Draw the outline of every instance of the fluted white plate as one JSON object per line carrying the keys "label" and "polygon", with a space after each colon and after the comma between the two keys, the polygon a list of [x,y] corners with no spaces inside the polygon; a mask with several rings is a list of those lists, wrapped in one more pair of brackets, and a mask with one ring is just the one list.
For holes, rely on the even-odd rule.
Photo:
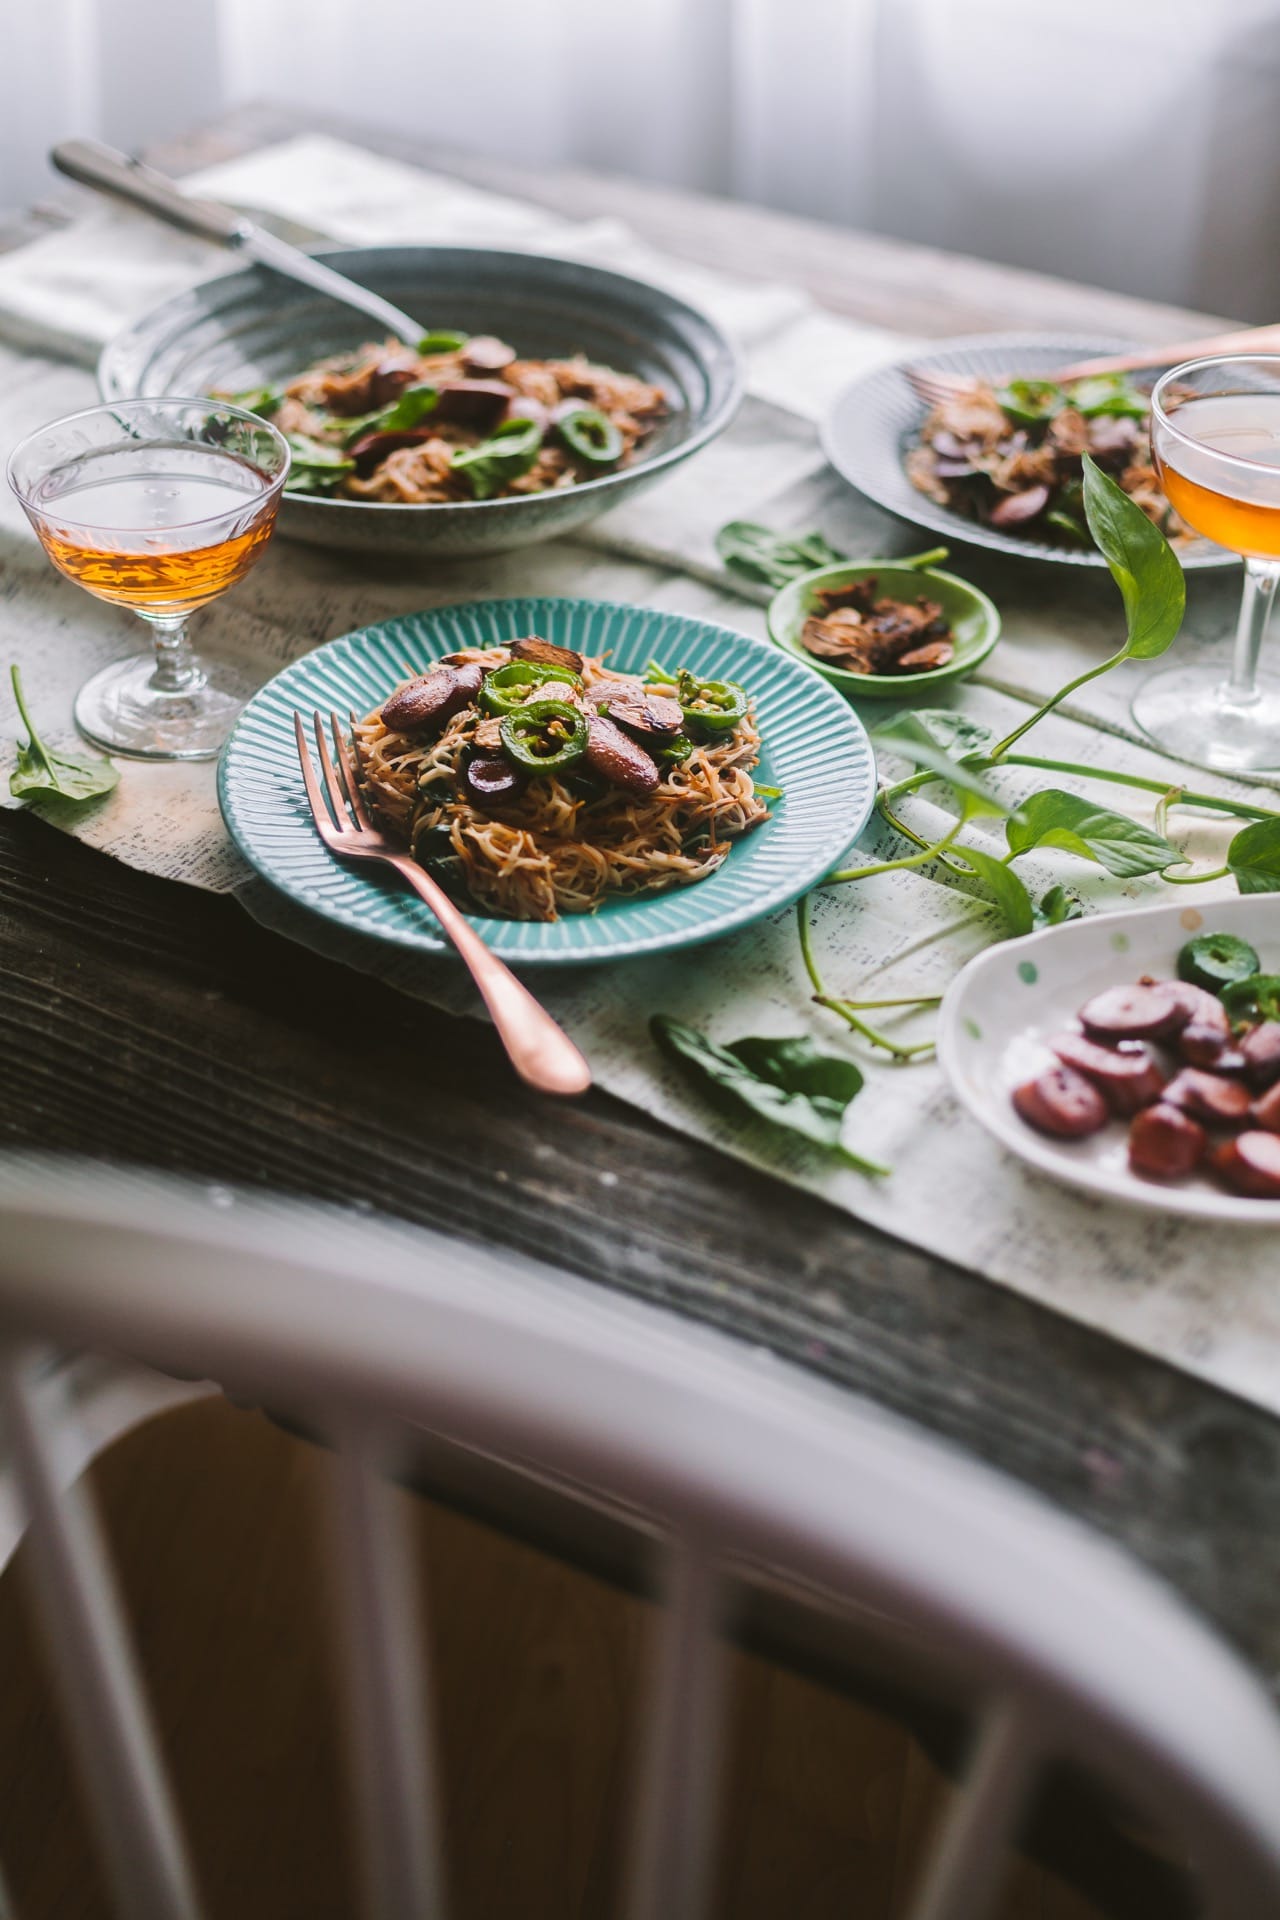
{"label": "fluted white plate", "polygon": [[721,868],[702,882],[648,898],[609,901],[596,912],[543,923],[476,917],[477,928],[492,948],[515,963],[583,962],[657,952],[719,937],[795,900],[837,863],[867,823],[876,790],[875,764],[866,732],[848,704],[818,674],[769,644],[687,616],[625,604],[541,596],[491,600],[426,610],[362,629],[322,646],[284,669],[249,701],[224,751],[219,769],[219,798],[225,823],[238,848],[263,877],[303,906],[346,927],[430,953],[448,950],[427,907],[393,880],[336,860],[320,843],[307,807],[293,733],[293,712],[368,712],[403,678],[462,646],[498,645],[529,632],[589,654],[607,654],[611,668],[640,672],[651,657],[709,678],[738,680],[751,692],[764,745],[757,778],[784,791],[768,822],[735,844]]}
{"label": "fluted white plate", "polygon": [[[1029,377],[1084,358],[1126,351],[1134,342],[1078,334],[1008,333],[946,339],[859,377],[837,397],[821,425],[822,448],[832,466],[854,487],[888,511],[947,538],[1015,555],[1074,566],[1099,567],[1107,564],[1096,547],[1072,548],[981,523],[936,503],[912,485],[904,467],[905,455],[917,441],[928,410],[906,381],[905,366],[989,379],[1007,374],[1013,368]],[[1239,565],[1239,557],[1210,541],[1196,538],[1178,547],[1178,556],[1185,570]]]}

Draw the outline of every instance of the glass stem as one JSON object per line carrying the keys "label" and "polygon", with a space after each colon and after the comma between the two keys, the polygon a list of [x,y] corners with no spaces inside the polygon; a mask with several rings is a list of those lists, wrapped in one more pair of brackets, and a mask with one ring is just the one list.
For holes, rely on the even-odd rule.
{"label": "glass stem", "polygon": [[155,662],[150,684],[155,691],[163,693],[190,693],[204,685],[204,675],[192,651],[186,632],[186,617],[182,615],[149,616],[148,623],[152,627]]}
{"label": "glass stem", "polygon": [[1277,583],[1280,579],[1280,562],[1246,559],[1244,588],[1229,678],[1221,696],[1227,704],[1242,707],[1254,704],[1258,700],[1257,675],[1259,655],[1271,615]]}

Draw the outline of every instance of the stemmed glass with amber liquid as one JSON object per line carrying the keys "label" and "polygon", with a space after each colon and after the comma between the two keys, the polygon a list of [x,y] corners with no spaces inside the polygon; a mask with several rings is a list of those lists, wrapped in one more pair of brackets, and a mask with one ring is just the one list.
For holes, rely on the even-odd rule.
{"label": "stemmed glass with amber liquid", "polygon": [[1133,716],[1149,737],[1179,757],[1212,768],[1243,773],[1280,767],[1280,680],[1259,674],[1259,657],[1280,578],[1280,356],[1229,356],[1189,362],[1164,374],[1152,394],[1151,436],[1154,459],[1166,497],[1188,527],[1243,557],[1245,572],[1244,590],[1229,674],[1205,665],[1174,666],[1147,679],[1133,700]]}
{"label": "stemmed glass with amber liquid", "polygon": [[152,651],[112,663],[82,686],[75,702],[75,723],[90,740],[115,753],[157,760],[195,760],[216,756],[245,697],[232,673],[196,658],[185,630],[189,615],[236,584],[255,563],[271,535],[290,459],[287,442],[272,425],[242,410],[204,399],[158,399],[117,402],[76,414],[37,431],[19,445],[9,461],[9,481],[56,569],[98,598],[134,610],[151,628]]}

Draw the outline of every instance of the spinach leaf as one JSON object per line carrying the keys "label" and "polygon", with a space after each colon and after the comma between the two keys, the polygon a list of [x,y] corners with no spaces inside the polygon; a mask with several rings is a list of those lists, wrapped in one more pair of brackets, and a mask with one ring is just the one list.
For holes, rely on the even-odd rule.
{"label": "spinach leaf", "polygon": [[476,499],[488,499],[511,481],[529,470],[537,459],[542,443],[542,427],[531,419],[512,418],[502,423],[488,439],[472,447],[459,450],[452,456],[451,467],[467,479]]}
{"label": "spinach leaf", "polygon": [[1185,612],[1186,590],[1184,573],[1165,536],[1140,508],[1086,453],[1083,457],[1085,511],[1091,533],[1121,591],[1128,627],[1128,641],[1121,657],[1148,659],[1162,655],[1179,632]]}
{"label": "spinach leaf", "polygon": [[1020,853],[1042,846],[1061,848],[1098,863],[1116,876],[1127,877],[1159,871],[1184,859],[1180,851],[1152,828],[1065,791],[1051,788],[1038,791],[1022,801],[1018,816],[1007,823],[1006,834],[1011,852]]}
{"label": "spinach leaf", "polygon": [[1034,921],[1030,897],[1020,876],[1000,859],[983,850],[964,845],[951,848],[951,854],[967,863],[990,890],[1003,916],[1010,936],[1017,937],[1032,932]]}
{"label": "spinach leaf", "polygon": [[795,578],[816,568],[839,563],[846,557],[833,547],[820,532],[780,534],[759,523],[736,521],[722,526],[715,537],[716,551],[727,569],[756,584],[779,588]]}
{"label": "spinach leaf", "polygon": [[455,352],[462,348],[470,336],[454,330],[444,329],[435,329],[424,334],[419,341],[417,350],[420,354],[425,355]]}
{"label": "spinach leaf", "polygon": [[905,711],[879,727],[871,736],[874,745],[909,761],[916,766],[938,774],[960,793],[965,818],[980,814],[1007,815],[1014,809],[1004,802],[968,767],[938,742],[929,726],[915,712]]}
{"label": "spinach leaf", "polygon": [[1018,379],[1010,382],[996,393],[997,401],[1006,414],[1018,425],[1033,426],[1047,422],[1068,405],[1068,396],[1062,387],[1053,382]]}
{"label": "spinach leaf", "polygon": [[263,418],[269,418],[277,411],[285,396],[284,386],[277,384],[268,384],[242,392],[212,396]]}
{"label": "spinach leaf", "polygon": [[1038,902],[1032,903],[1035,928],[1057,926],[1083,917],[1083,907],[1079,900],[1059,884],[1055,884],[1046,891]]}
{"label": "spinach leaf", "polygon": [[1228,848],[1227,863],[1241,893],[1256,893],[1280,891],[1280,819],[1267,819],[1250,824],[1235,835]]}
{"label": "spinach leaf", "polygon": [[349,446],[367,432],[402,431],[414,428],[436,407],[439,397],[439,388],[428,383],[417,383],[406,388],[394,402],[383,408],[344,423],[344,446]]}
{"label": "spinach leaf", "polygon": [[306,436],[286,434],[292,457],[284,490],[301,493],[325,493],[355,469],[355,463],[339,450]]}
{"label": "spinach leaf", "polygon": [[10,792],[16,798],[54,794],[74,803],[81,803],[108,793],[116,787],[119,777],[117,770],[108,760],[94,756],[75,757],[62,754],[46,747],[38,735],[26,707],[18,666],[13,663],[10,670],[15,701],[28,737],[26,744],[18,743],[16,767],[10,778]]}
{"label": "spinach leaf", "polygon": [[840,1136],[845,1112],[864,1084],[862,1072],[853,1061],[819,1053],[809,1038],[745,1038],[721,1048],[696,1030],[664,1014],[654,1014],[650,1022],[651,1035],[659,1048],[712,1096],[837,1155],[845,1163],[867,1174],[883,1174],[889,1170],[842,1147]]}
{"label": "spinach leaf", "polygon": [[1252,1023],[1262,1019],[1273,1020],[1280,1019],[1280,975],[1268,974],[1254,974],[1224,986],[1219,996],[1223,1006],[1233,1021]]}

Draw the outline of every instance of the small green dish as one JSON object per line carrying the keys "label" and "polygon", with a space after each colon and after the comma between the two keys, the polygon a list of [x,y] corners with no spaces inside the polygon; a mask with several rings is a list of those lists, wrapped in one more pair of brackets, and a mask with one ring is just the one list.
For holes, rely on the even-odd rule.
{"label": "small green dish", "polygon": [[[993,650],[1001,634],[1001,620],[997,608],[986,595],[957,576],[932,567],[914,566],[900,562],[871,560],[857,563],[841,563],[813,570],[788,583],[773,599],[767,611],[768,630],[773,641],[817,672],[854,703],[862,699],[907,701],[929,697],[941,687],[968,677]],[[803,647],[800,637],[805,621],[816,608],[816,589],[849,585],[871,574],[878,576],[880,594],[885,597],[910,601],[923,594],[939,602],[956,640],[954,657],[947,665],[926,671],[889,675],[861,675],[816,658]]]}

